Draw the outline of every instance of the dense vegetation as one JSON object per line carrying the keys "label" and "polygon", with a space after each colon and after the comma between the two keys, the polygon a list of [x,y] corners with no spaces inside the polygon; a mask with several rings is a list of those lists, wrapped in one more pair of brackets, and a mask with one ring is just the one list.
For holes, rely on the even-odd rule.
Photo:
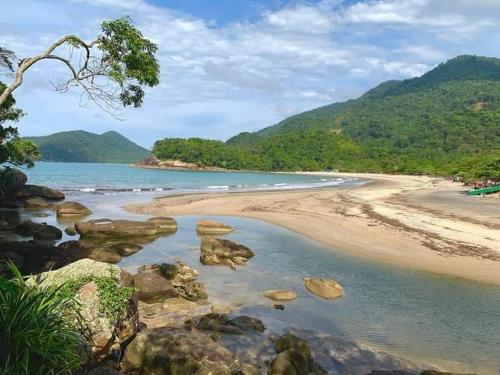
{"label": "dense vegetation", "polygon": [[188,162],[238,169],[283,170],[313,170],[329,168],[347,171],[364,171],[397,173],[462,174],[468,179],[479,178],[485,179],[497,176],[500,153],[500,60],[473,56],[459,56],[420,77],[403,81],[388,81],[369,91],[360,98],[330,105],[290,117],[275,125],[254,133],[242,133],[232,138],[225,144],[217,141],[189,140],[165,140],[157,142],[153,152],[157,157],[165,159],[178,159]]}
{"label": "dense vegetation", "polygon": [[132,142],[115,131],[110,131],[99,135],[84,131],[67,131],[39,137],[30,137],[25,139],[33,141],[39,147],[43,161],[76,162],[93,162],[116,163],[133,163],[143,159],[148,156],[150,152]]}
{"label": "dense vegetation", "polygon": [[74,299],[63,296],[58,288],[46,289],[29,286],[14,267],[15,278],[9,280],[0,275],[0,349],[0,374],[38,375],[53,374],[67,374],[80,366],[82,360],[79,351],[83,346],[83,339],[78,330],[69,321],[65,316],[66,309],[73,309],[76,303]]}

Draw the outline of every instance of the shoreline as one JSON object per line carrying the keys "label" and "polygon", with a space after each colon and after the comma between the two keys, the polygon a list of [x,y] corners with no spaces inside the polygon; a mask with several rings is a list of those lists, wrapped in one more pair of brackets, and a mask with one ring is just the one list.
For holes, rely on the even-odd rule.
{"label": "shoreline", "polygon": [[[316,188],[293,190],[227,193],[194,193],[156,198],[152,202],[126,205],[124,209],[132,213],[169,216],[198,215],[237,216],[258,219],[296,232],[340,252],[398,266],[496,284],[500,284],[500,200],[493,198],[484,199],[462,196],[458,193],[464,190],[461,184],[426,176],[383,175],[352,173],[320,172],[300,172],[300,174],[319,175],[330,177],[356,177],[370,181],[353,189],[333,188]],[[436,194],[439,201],[439,207],[435,207],[431,200]],[[484,214],[487,209],[499,215]],[[453,203],[447,205],[447,198]]]}

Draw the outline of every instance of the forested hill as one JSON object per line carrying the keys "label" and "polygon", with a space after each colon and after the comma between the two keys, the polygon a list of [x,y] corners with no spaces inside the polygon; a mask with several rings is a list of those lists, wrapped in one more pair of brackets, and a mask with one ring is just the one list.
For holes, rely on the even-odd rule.
{"label": "forested hill", "polygon": [[61,132],[45,136],[35,137],[27,137],[39,146],[43,161],[74,162],[130,163],[134,163],[150,155],[150,151],[134,143],[117,132],[113,131],[109,131],[99,135],[85,131],[80,130]]}
{"label": "forested hill", "polygon": [[305,170],[330,168],[348,171],[370,171],[377,172],[445,174],[466,173],[483,168],[495,174],[500,175],[500,59],[472,56],[459,56],[444,63],[420,77],[401,81],[390,81],[380,84],[359,98],[341,103],[336,103],[290,117],[275,125],[254,133],[241,133],[224,143],[211,143],[210,147],[203,141],[197,140],[195,148],[183,154],[178,144],[189,140],[166,140],[155,143],[154,154],[159,157],[170,158],[173,150],[177,158],[186,161],[239,169],[292,170]]}

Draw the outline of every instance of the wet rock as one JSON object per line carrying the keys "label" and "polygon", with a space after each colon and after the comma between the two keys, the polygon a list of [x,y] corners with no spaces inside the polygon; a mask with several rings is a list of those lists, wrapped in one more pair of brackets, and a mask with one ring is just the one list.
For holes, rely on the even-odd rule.
{"label": "wet rock", "polygon": [[229,233],[233,231],[232,227],[226,224],[219,222],[211,220],[201,220],[203,221],[198,221],[196,229],[197,233],[201,235],[218,235],[225,234]]}
{"label": "wet rock", "polygon": [[32,185],[26,185],[21,188],[17,193],[17,197],[19,198],[40,197],[52,200],[61,200],[65,199],[65,195],[61,192],[44,186]]}
{"label": "wet rock", "polygon": [[33,238],[37,240],[58,240],[62,238],[62,232],[59,228],[49,225],[42,225],[37,229],[35,230],[33,234]]}
{"label": "wet rock", "polygon": [[177,223],[173,218],[167,217],[154,217],[146,220],[148,222],[155,223],[158,227],[160,232],[163,233],[172,233],[176,232],[178,228],[178,224]]}
{"label": "wet rock", "polygon": [[297,298],[297,294],[295,292],[287,290],[268,290],[263,293],[263,296],[274,301],[280,301],[284,302],[293,300]]}
{"label": "wet rock", "polygon": [[[94,281],[87,281],[76,292],[76,298],[81,307],[79,311],[83,319],[86,330],[90,336],[89,344],[91,348],[91,358],[93,363],[99,362],[110,355],[114,349],[131,339],[138,330],[138,315],[136,294],[132,294],[123,310],[116,316],[112,317],[103,312],[100,291]],[[107,277],[111,276],[116,279],[116,288],[133,287],[133,280],[130,274],[116,266],[87,259],[83,259],[66,266],[56,271],[50,271],[29,279],[29,283],[43,287],[52,286],[57,286],[69,281],[85,280],[89,277]]]}
{"label": "wet rock", "polygon": [[307,290],[316,295],[322,298],[327,299],[335,299],[343,296],[343,287],[337,282],[335,280],[323,278],[304,278],[304,284]]}
{"label": "wet rock", "polygon": [[24,236],[33,236],[34,232],[40,228],[43,224],[34,222],[33,222],[29,220],[23,222],[19,224],[14,227],[14,232],[17,234]]}
{"label": "wet rock", "polygon": [[192,332],[181,329],[169,328],[160,328],[158,329],[147,329],[139,333],[126,348],[122,364],[122,373],[127,374],[136,374],[143,375],[147,374],[166,375],[180,374],[203,375],[215,374],[220,375],[241,374],[241,363],[239,358],[201,332]]}
{"label": "wet rock", "polygon": [[139,300],[148,303],[156,303],[164,301],[167,298],[172,298],[180,296],[173,286],[171,282],[156,272],[146,272],[142,271],[134,275],[134,279],[136,287],[138,290],[138,294]]}
{"label": "wet rock", "polygon": [[0,195],[7,197],[14,197],[25,185],[27,181],[27,176],[22,172],[16,169],[10,168],[4,168],[0,173]]}
{"label": "wet rock", "polygon": [[272,362],[268,371],[268,375],[306,375],[311,374],[307,363],[305,359],[298,353],[294,349],[290,349],[280,353],[276,356]]}
{"label": "wet rock", "polygon": [[109,263],[114,264],[119,262],[122,258],[114,249],[107,247],[94,247],[90,248],[84,248],[86,258],[92,259],[96,261]]}
{"label": "wet rock", "polygon": [[91,212],[89,209],[79,202],[68,201],[59,204],[56,206],[56,210],[57,216],[84,216],[90,214]]}
{"label": "wet rock", "polygon": [[30,210],[49,209],[53,207],[53,205],[45,199],[41,197],[33,197],[26,199],[24,203],[24,208],[28,210]]}
{"label": "wet rock", "polygon": [[249,259],[255,255],[248,247],[229,240],[209,237],[202,238],[201,247],[200,262],[205,265],[228,265],[233,268],[236,268],[236,265],[244,265]]}
{"label": "wet rock", "polygon": [[73,236],[77,235],[76,228],[75,230],[74,226],[70,226],[72,227],[66,227],[64,230],[64,232],[68,235]]}
{"label": "wet rock", "polygon": [[90,237],[124,237],[147,236],[154,236],[159,234],[159,228],[155,223],[149,222],[143,222],[127,220],[118,220],[101,219],[97,220],[92,220],[85,222],[79,222],[75,223],[75,229],[81,236]]}
{"label": "wet rock", "polygon": [[303,357],[307,362],[312,361],[312,357],[310,348],[308,342],[292,334],[288,333],[281,336],[276,343],[276,349],[278,353],[280,353],[289,349],[293,349]]}
{"label": "wet rock", "polygon": [[114,244],[108,247],[117,253],[122,256],[129,256],[134,254],[141,250],[142,250],[142,246],[138,245],[134,243],[123,242],[119,242],[121,243]]}
{"label": "wet rock", "polygon": [[226,314],[210,313],[201,317],[195,325],[197,329],[222,333],[227,334],[243,335],[245,331],[264,332],[265,328],[264,324],[258,319],[246,316],[239,316],[232,319]]}

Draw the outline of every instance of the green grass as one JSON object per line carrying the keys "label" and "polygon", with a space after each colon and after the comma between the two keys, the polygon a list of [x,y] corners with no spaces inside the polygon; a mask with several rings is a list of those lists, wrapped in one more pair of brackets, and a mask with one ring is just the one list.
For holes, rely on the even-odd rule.
{"label": "green grass", "polygon": [[75,309],[76,301],[61,293],[61,288],[43,288],[27,285],[20,273],[12,266],[15,276],[12,280],[0,277],[0,375],[15,374],[19,375],[28,374],[38,375],[47,374],[69,374],[80,366],[82,359],[80,353],[84,343],[84,339],[77,328],[66,315],[68,311]]}

